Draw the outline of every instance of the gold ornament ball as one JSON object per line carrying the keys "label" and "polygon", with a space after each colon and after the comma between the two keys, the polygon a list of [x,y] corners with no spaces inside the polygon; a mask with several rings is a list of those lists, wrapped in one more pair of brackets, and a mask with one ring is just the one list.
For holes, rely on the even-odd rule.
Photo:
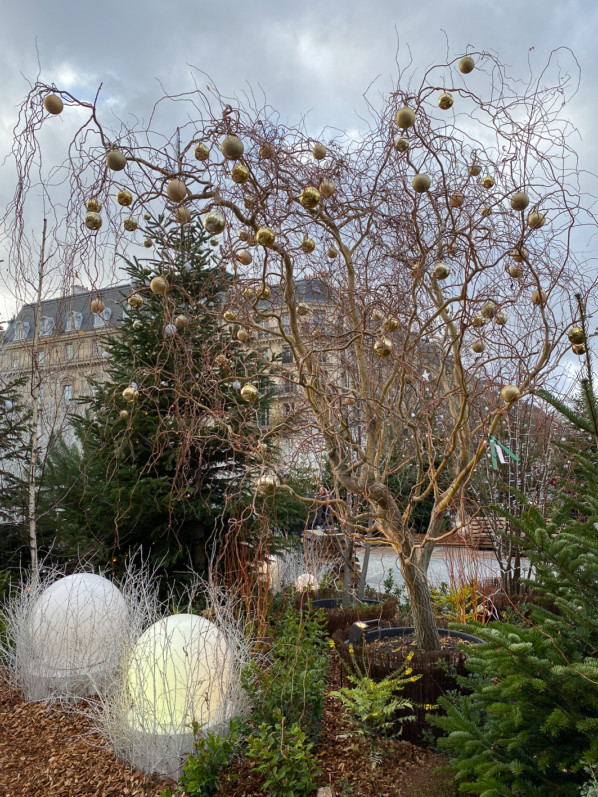
{"label": "gold ornament ball", "polygon": [[392,352],[392,341],[388,338],[384,338],[376,341],[374,345],[374,352],[380,357],[384,358],[389,356]]}
{"label": "gold ornament ball", "polygon": [[330,198],[334,194],[336,189],[334,184],[329,180],[324,180],[320,183],[319,190],[321,195],[325,198]]}
{"label": "gold ornament ball", "polygon": [[320,193],[315,187],[311,186],[306,186],[303,190],[299,198],[299,200],[303,207],[307,209],[312,209],[316,207],[319,203],[320,199]]}
{"label": "gold ornament ball", "polygon": [[209,242],[212,247],[214,247],[218,246],[218,240],[215,238],[211,238]]}
{"label": "gold ornament ball", "polygon": [[437,280],[443,280],[447,278],[450,274],[450,269],[448,265],[441,261],[440,261],[435,264],[433,271],[433,277]]}
{"label": "gold ornament ball", "polygon": [[482,217],[486,218],[490,216],[492,213],[492,208],[489,206],[483,206],[481,209],[480,214],[481,212]]}
{"label": "gold ornament ball", "polygon": [[450,203],[452,207],[457,208],[461,207],[464,204],[465,198],[464,194],[460,192],[456,192],[451,195],[450,199]]}
{"label": "gold ornament ball", "polygon": [[568,338],[572,344],[577,344],[577,345],[585,343],[585,335],[582,328],[578,326],[573,326],[570,330],[568,334]]}
{"label": "gold ornament ball", "polygon": [[145,248],[150,248],[153,246],[153,242],[151,239],[147,238],[145,238],[143,244]]}
{"label": "gold ornament ball", "polygon": [[515,279],[520,279],[523,275],[523,269],[520,265],[516,264],[512,264],[507,269],[510,276]]}
{"label": "gold ornament ball", "polygon": [[538,291],[539,290],[534,290],[531,297],[532,302],[537,306],[541,306],[545,304],[548,298],[546,292],[542,290]]}
{"label": "gold ornament ball", "polygon": [[252,403],[258,398],[259,394],[258,389],[252,384],[248,382],[241,390],[241,397],[246,401]]}
{"label": "gold ornament ball", "polygon": [[187,316],[182,314],[175,317],[175,324],[176,328],[180,331],[188,328],[189,324],[189,320]]}
{"label": "gold ornament ball", "polygon": [[174,202],[178,203],[183,201],[187,195],[187,189],[185,183],[177,178],[172,180],[167,184],[166,191],[169,198]]}
{"label": "gold ornament ball", "polygon": [[234,182],[238,184],[242,184],[246,183],[249,178],[250,174],[248,169],[243,163],[237,163],[232,169],[230,173],[231,178]]}
{"label": "gold ornament ball", "polygon": [[95,231],[100,229],[102,225],[102,218],[99,213],[93,212],[88,212],[84,218],[84,223],[87,228],[91,230]]}
{"label": "gold ornament ball", "polygon": [[475,66],[475,60],[470,56],[464,56],[459,62],[459,70],[464,74],[468,74],[472,72]]}
{"label": "gold ornament ball", "polygon": [[335,247],[331,247],[327,250],[327,254],[328,258],[333,259],[337,257],[338,256],[338,252]]}
{"label": "gold ornament ball", "polygon": [[259,244],[267,248],[272,247],[275,241],[275,234],[271,229],[267,227],[259,228],[256,234],[256,239]]}
{"label": "gold ornament ball", "polygon": [[372,312],[371,317],[375,322],[380,322],[383,318],[383,312],[378,309],[374,309]]}
{"label": "gold ornament ball", "polygon": [[478,340],[473,343],[472,347],[472,351],[477,354],[483,353],[483,352],[485,348],[484,342],[482,340]]}
{"label": "gold ornament ball", "polygon": [[469,172],[470,176],[479,176],[481,173],[482,169],[481,165],[477,163],[473,163],[469,168]]}
{"label": "gold ornament ball", "polygon": [[247,331],[243,329],[239,329],[236,334],[237,339],[242,342],[248,341],[249,335]]}
{"label": "gold ornament ball", "polygon": [[128,387],[123,391],[122,395],[125,400],[130,403],[134,401],[138,398],[138,391],[132,387]]}
{"label": "gold ornament ball", "polygon": [[222,233],[226,225],[225,217],[217,211],[211,211],[203,218],[203,225],[206,231],[211,235],[216,235]]}
{"label": "gold ornament ball", "polygon": [[407,105],[396,111],[395,118],[395,122],[398,127],[404,129],[410,128],[414,125],[415,121],[415,112],[411,109]]}
{"label": "gold ornament ball", "polygon": [[143,215],[143,219],[146,221],[150,221],[151,219],[151,215],[148,213],[144,213]]}
{"label": "gold ornament ball", "polygon": [[202,162],[207,160],[209,156],[209,148],[205,143],[201,142],[196,145],[194,152],[194,156],[198,161]]}
{"label": "gold ornament ball", "polygon": [[129,216],[123,220],[123,226],[126,231],[133,232],[137,230],[138,224],[137,220],[133,217]]}
{"label": "gold ornament ball", "polygon": [[102,312],[106,308],[102,300],[98,298],[91,301],[90,308],[92,312],[98,314]]}
{"label": "gold ornament ball", "polygon": [[98,198],[93,197],[88,200],[86,204],[87,211],[98,213],[101,211],[102,205]]}
{"label": "gold ornament ball", "polygon": [[495,323],[501,325],[501,326],[506,324],[508,320],[508,317],[506,313],[502,312],[498,312],[494,318]]}
{"label": "gold ornament ball", "polygon": [[257,481],[256,486],[258,491],[263,494],[270,494],[274,492],[276,488],[276,480],[273,476],[269,475],[262,475]]}
{"label": "gold ornament ball", "polygon": [[266,300],[270,298],[271,294],[270,288],[266,283],[256,289],[256,294],[258,298],[262,300]]}
{"label": "gold ornament ball", "polygon": [[315,242],[310,238],[306,236],[303,240],[300,247],[303,252],[308,254],[313,252],[315,248]]}
{"label": "gold ornament ball", "polygon": [[524,247],[520,247],[512,250],[510,254],[513,260],[518,263],[524,262],[528,257],[528,250]]}
{"label": "gold ornament ball", "polygon": [[296,306],[296,310],[298,315],[301,316],[305,316],[309,314],[309,307],[307,304],[303,303],[298,303]]}
{"label": "gold ornament ball", "polygon": [[246,286],[242,293],[242,294],[245,299],[249,301],[253,299],[255,294],[254,295],[254,290],[250,286]]}
{"label": "gold ornament ball", "polygon": [[532,229],[540,229],[545,223],[545,215],[536,211],[532,211],[528,216],[527,222],[529,227]]}
{"label": "gold ornament ball", "polygon": [[496,314],[498,309],[496,303],[492,301],[488,301],[482,306],[481,311],[482,316],[488,319],[493,318]]}
{"label": "gold ornament ball", "polygon": [[477,314],[473,316],[472,321],[472,325],[477,328],[480,328],[484,326],[486,322],[486,320],[481,314]]}
{"label": "gold ornament ball", "polygon": [[133,294],[127,299],[128,303],[132,308],[136,308],[140,307],[143,303],[143,298],[138,294]]}
{"label": "gold ornament ball", "polygon": [[121,420],[127,420],[129,416],[129,414],[127,410],[122,410],[119,412],[119,416]]}
{"label": "gold ornament ball", "polygon": [[192,214],[188,207],[184,205],[179,205],[176,209],[174,213],[174,218],[177,223],[182,224],[186,224],[190,222]]}
{"label": "gold ornament ball", "polygon": [[58,96],[54,94],[50,94],[45,97],[44,102],[44,108],[51,114],[56,115],[60,114],[63,110],[64,106],[62,99]]}
{"label": "gold ornament ball", "polygon": [[214,359],[214,364],[218,367],[223,368],[227,368],[229,364],[227,357],[223,354],[218,354]]}
{"label": "gold ornament ball", "polygon": [[252,261],[252,257],[250,253],[246,250],[241,250],[237,255],[237,260],[243,265],[249,265]]}
{"label": "gold ornament ball", "polygon": [[506,384],[501,390],[501,397],[506,403],[510,403],[514,401],[520,397],[520,392],[517,386],[512,384]]}
{"label": "gold ornament ball", "polygon": [[517,192],[511,196],[510,204],[512,209],[518,211],[522,211],[526,209],[529,204],[529,198],[527,194],[523,192]]}
{"label": "gold ornament ball", "polygon": [[393,332],[397,330],[399,324],[398,319],[392,316],[387,316],[383,321],[383,327],[385,331],[389,332]]}
{"label": "gold ornament ball", "polygon": [[412,180],[412,187],[416,193],[423,193],[428,191],[430,187],[431,183],[430,177],[425,174],[421,173],[416,175]]}
{"label": "gold ornament ball", "polygon": [[438,106],[443,110],[447,110],[451,108],[454,102],[453,96],[447,92],[443,92],[438,99]]}
{"label": "gold ornament ball", "polygon": [[489,189],[493,187],[495,183],[494,179],[489,175],[486,175],[482,180],[482,186],[487,189]]}
{"label": "gold ornament ball", "polygon": [[232,160],[238,160],[243,156],[244,150],[243,142],[235,135],[228,135],[223,141],[221,145],[221,151],[225,158]]}
{"label": "gold ornament ball", "polygon": [[167,290],[167,283],[165,279],[160,276],[156,276],[151,280],[150,285],[150,290],[155,294],[160,295],[164,295]]}
{"label": "gold ornament ball", "polygon": [[126,207],[131,205],[133,200],[132,194],[126,189],[122,189],[116,194],[116,198],[119,205]]}
{"label": "gold ornament ball", "polygon": [[237,316],[235,311],[231,309],[227,309],[223,314],[223,318],[228,322],[233,322],[236,320]]}
{"label": "gold ornament ball", "polygon": [[264,159],[270,159],[274,157],[275,153],[275,149],[273,145],[269,142],[265,142],[260,145],[259,151],[259,156]]}
{"label": "gold ornament ball", "polygon": [[579,344],[575,344],[572,346],[572,350],[575,354],[580,356],[586,353],[586,347],[585,343],[581,343]]}
{"label": "gold ornament ball", "polygon": [[108,168],[114,171],[120,171],[124,169],[126,165],[126,156],[120,151],[115,149],[108,152],[106,156],[106,164]]}
{"label": "gold ornament ball", "polygon": [[399,152],[405,152],[409,150],[410,143],[408,139],[402,136],[397,136],[394,143],[395,149]]}
{"label": "gold ornament ball", "polygon": [[317,161],[322,160],[326,157],[327,153],[327,149],[324,145],[320,143],[316,143],[312,149],[312,155]]}

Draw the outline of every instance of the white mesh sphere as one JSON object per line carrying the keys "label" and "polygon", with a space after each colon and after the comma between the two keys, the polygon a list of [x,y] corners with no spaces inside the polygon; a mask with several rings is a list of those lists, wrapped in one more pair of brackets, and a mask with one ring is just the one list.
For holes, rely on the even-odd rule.
{"label": "white mesh sphere", "polygon": [[298,576],[295,583],[295,586],[298,591],[314,590],[317,589],[318,584],[316,578],[311,574],[305,573]]}
{"label": "white mesh sphere", "polygon": [[189,725],[194,721],[208,727],[218,723],[223,718],[227,693],[230,685],[232,669],[232,656],[224,635],[215,624],[205,618],[189,614],[176,614],[158,621],[145,631],[136,644],[131,657],[127,677],[127,689],[131,707],[128,714],[128,725],[136,731],[156,735],[172,735],[189,733]]}
{"label": "white mesh sphere", "polygon": [[84,674],[100,669],[113,666],[118,655],[118,640],[122,638],[128,617],[126,603],[119,589],[106,578],[92,573],[78,573],[59,579],[42,592],[32,609],[31,618],[31,639],[34,657],[41,669],[43,675],[66,676],[76,673]]}

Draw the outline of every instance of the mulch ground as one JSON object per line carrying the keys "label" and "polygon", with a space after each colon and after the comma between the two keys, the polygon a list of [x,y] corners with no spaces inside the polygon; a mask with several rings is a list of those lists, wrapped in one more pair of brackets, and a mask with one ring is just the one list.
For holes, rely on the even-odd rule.
{"label": "mulch ground", "polygon": [[[51,704],[26,703],[19,694],[0,681],[0,797],[82,797],[95,796],[160,797],[164,789],[173,785],[171,780],[149,777],[116,759],[108,744],[94,733],[85,719],[73,712],[66,712]],[[338,701],[328,696],[325,707],[322,739],[316,749],[324,774],[320,785],[331,785],[338,797],[449,797],[456,794],[450,776],[434,771],[447,762],[436,754],[397,739],[380,742],[378,762],[373,761],[369,747],[355,737]],[[264,794],[259,773],[255,772],[248,761],[239,761],[224,776],[218,797],[254,797]],[[337,660],[332,660],[327,686],[333,690],[340,687],[340,668]]]}

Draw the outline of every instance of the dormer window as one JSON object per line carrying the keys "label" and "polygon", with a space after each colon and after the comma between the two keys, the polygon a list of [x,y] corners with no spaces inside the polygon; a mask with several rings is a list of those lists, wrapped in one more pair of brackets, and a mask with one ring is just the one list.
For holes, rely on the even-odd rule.
{"label": "dormer window", "polygon": [[81,312],[75,312],[71,311],[67,316],[65,327],[65,332],[80,331],[83,317]]}
{"label": "dormer window", "polygon": [[40,329],[40,335],[43,337],[48,337],[52,335],[54,331],[55,325],[55,319],[52,317],[43,316],[41,320]]}
{"label": "dormer window", "polygon": [[15,341],[20,341],[25,340],[28,336],[29,331],[30,327],[30,323],[19,320],[16,325],[15,329],[14,338]]}
{"label": "dormer window", "polygon": [[104,327],[111,318],[112,310],[111,308],[105,307],[101,312],[97,313],[93,312],[93,322],[94,328],[100,328]]}

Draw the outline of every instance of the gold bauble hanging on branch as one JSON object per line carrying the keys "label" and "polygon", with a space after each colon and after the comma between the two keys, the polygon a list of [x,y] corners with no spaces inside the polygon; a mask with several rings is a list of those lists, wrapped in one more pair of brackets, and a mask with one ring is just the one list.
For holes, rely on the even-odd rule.
{"label": "gold bauble hanging on branch", "polygon": [[473,163],[469,168],[469,172],[470,176],[479,176],[481,173],[482,169],[481,165],[477,163]]}
{"label": "gold bauble hanging on branch", "polygon": [[123,226],[125,230],[129,232],[133,232],[137,230],[138,226],[137,220],[133,217],[129,216],[123,220]]}
{"label": "gold bauble hanging on branch", "polygon": [[222,233],[226,225],[225,217],[219,211],[211,211],[203,218],[203,225],[206,231],[211,235],[216,235]]}
{"label": "gold bauble hanging on branch", "polygon": [[249,301],[253,300],[255,294],[253,288],[249,286],[246,286],[242,292],[243,297],[247,300]]}
{"label": "gold bauble hanging on branch", "polygon": [[447,278],[450,274],[450,269],[448,265],[441,261],[439,261],[434,265],[433,272],[433,277],[437,280],[443,280]]}
{"label": "gold bauble hanging on branch", "polygon": [[150,289],[154,294],[159,295],[163,295],[166,293],[168,286],[166,280],[161,276],[156,276],[151,280],[150,285]]}
{"label": "gold bauble hanging on branch", "polygon": [[487,175],[482,179],[481,183],[484,188],[489,189],[493,187],[495,183],[494,179],[489,175]]}
{"label": "gold bauble hanging on branch", "polygon": [[241,163],[237,163],[233,168],[230,173],[231,178],[234,182],[238,184],[242,184],[246,183],[249,178],[250,174],[248,169],[245,165]]}
{"label": "gold bauble hanging on branch", "polygon": [[84,223],[87,228],[91,230],[95,231],[100,229],[102,225],[102,218],[99,213],[93,212],[88,212],[84,218]]}
{"label": "gold bauble hanging on branch", "polygon": [[127,410],[121,410],[119,413],[119,418],[122,420],[127,420],[129,416],[129,414]]}
{"label": "gold bauble hanging on branch", "polygon": [[303,252],[308,254],[313,252],[315,248],[315,242],[310,238],[306,236],[303,240],[300,247]]}
{"label": "gold bauble hanging on branch", "polygon": [[425,174],[421,173],[416,175],[412,180],[412,187],[416,193],[423,193],[428,191],[430,187],[431,183],[430,177]]}
{"label": "gold bauble hanging on branch", "polygon": [[269,159],[273,158],[276,152],[275,147],[269,142],[265,142],[260,145],[259,151],[259,156],[264,159]]}
{"label": "gold bauble hanging on branch", "polygon": [[320,143],[316,143],[312,149],[312,155],[317,161],[322,160],[326,157],[327,153],[327,149],[324,145]]}
{"label": "gold bauble hanging on branch", "polygon": [[585,343],[586,338],[583,329],[579,326],[573,326],[568,333],[568,338],[572,344],[580,344]]}
{"label": "gold bauble hanging on branch", "polygon": [[494,318],[495,323],[500,325],[504,325],[508,322],[508,317],[506,313],[502,312],[498,312]]}
{"label": "gold bauble hanging on branch", "polygon": [[528,250],[522,246],[511,250],[510,255],[515,262],[520,263],[526,261],[528,257]]}
{"label": "gold bauble hanging on branch", "polygon": [[123,390],[122,397],[123,395],[124,400],[130,403],[133,402],[138,398],[139,394],[137,389],[131,386],[129,386]]}
{"label": "gold bauble hanging on branch", "polygon": [[144,247],[149,248],[150,248],[153,246],[153,242],[151,239],[147,238],[145,238],[143,243]]}
{"label": "gold bauble hanging on branch", "polygon": [[115,148],[107,153],[106,158],[106,164],[108,168],[114,171],[120,171],[124,169],[126,165],[126,158],[124,154],[120,151]]}
{"label": "gold bauble hanging on branch", "polygon": [[130,307],[135,308],[140,307],[143,303],[143,298],[138,294],[133,294],[127,300]]}
{"label": "gold bauble hanging on branch", "polygon": [[237,317],[236,313],[233,309],[228,309],[224,311],[223,316],[224,320],[231,323],[235,321]]}
{"label": "gold bauble hanging on branch", "polygon": [[410,143],[408,139],[402,136],[397,136],[394,143],[395,149],[399,152],[405,152],[409,150]]}
{"label": "gold bauble hanging on branch", "polygon": [[175,325],[178,330],[181,331],[188,328],[189,324],[189,320],[187,316],[182,314],[175,317]]}
{"label": "gold bauble hanging on branch", "polygon": [[220,368],[227,369],[230,364],[228,358],[223,354],[217,354],[214,359],[214,364]]}
{"label": "gold bauble hanging on branch", "polygon": [[548,297],[545,291],[541,290],[539,292],[536,288],[532,294],[531,299],[534,304],[538,306],[543,306],[546,302]]}
{"label": "gold bauble hanging on branch", "polygon": [[481,212],[482,217],[486,218],[490,216],[492,213],[492,208],[489,206],[483,206],[481,209],[480,214]]}
{"label": "gold bauble hanging on branch", "polygon": [[464,56],[459,62],[458,66],[460,71],[464,74],[468,74],[472,72],[475,66],[475,60],[470,56]]}
{"label": "gold bauble hanging on branch", "polygon": [[530,228],[535,230],[540,229],[545,223],[545,215],[537,211],[532,211],[528,216],[527,223]]}
{"label": "gold bauble hanging on branch", "polygon": [[581,343],[579,344],[575,344],[572,346],[572,350],[576,355],[580,356],[586,353],[586,347],[585,343]]}
{"label": "gold bauble hanging on branch", "polygon": [[166,188],[166,193],[171,200],[176,203],[182,202],[187,197],[187,189],[185,184],[182,180],[175,178],[169,182]]}
{"label": "gold bauble hanging on branch", "polygon": [[240,392],[243,399],[249,403],[253,403],[259,396],[259,391],[253,384],[249,383],[242,387]]}
{"label": "gold bauble hanging on branch", "polygon": [[327,251],[327,254],[328,258],[333,259],[337,257],[338,256],[338,252],[335,247],[331,246]]}
{"label": "gold bauble hanging on branch", "polygon": [[238,160],[243,156],[244,150],[243,142],[235,135],[228,135],[223,141],[221,145],[221,151],[225,158],[232,160]]}
{"label": "gold bauble hanging on branch", "polygon": [[513,278],[518,279],[522,277],[524,272],[522,267],[518,264],[511,264],[507,270],[509,274]]}
{"label": "gold bauble hanging on branch", "polygon": [[517,192],[511,196],[510,204],[512,209],[518,211],[522,211],[526,209],[529,204],[529,198],[527,194],[523,192]]}
{"label": "gold bauble hanging on branch", "polygon": [[475,314],[472,319],[472,325],[477,328],[480,328],[484,326],[486,322],[486,319],[480,314]]}
{"label": "gold bauble hanging on branch", "polygon": [[271,229],[267,227],[259,228],[256,234],[256,239],[259,244],[267,248],[273,247],[275,240],[275,234]]}
{"label": "gold bauble hanging on branch", "polygon": [[387,316],[383,321],[382,325],[385,331],[389,332],[393,332],[397,330],[399,324],[398,319],[392,316]]}
{"label": "gold bauble hanging on branch", "polygon": [[201,142],[195,146],[194,151],[194,156],[197,160],[201,162],[206,161],[209,157],[209,147],[205,143]]}
{"label": "gold bauble hanging on branch", "polygon": [[190,222],[192,216],[191,212],[187,206],[183,205],[179,205],[176,209],[174,213],[174,218],[176,222],[182,225]]}
{"label": "gold bauble hanging on branch", "polygon": [[384,358],[388,357],[392,352],[393,343],[389,338],[382,338],[384,339],[377,340],[374,345],[374,351],[379,357]]}
{"label": "gold bauble hanging on branch", "polygon": [[454,101],[453,96],[447,92],[443,92],[438,99],[438,105],[442,110],[446,110],[450,109],[453,105]]}
{"label": "gold bauble hanging on branch", "polygon": [[258,299],[262,300],[266,300],[270,298],[271,292],[270,288],[267,284],[263,284],[256,289],[256,295]]}
{"label": "gold bauble hanging on branch", "polygon": [[383,319],[383,314],[381,310],[377,309],[374,309],[371,314],[372,321],[379,322]]}
{"label": "gold bauble hanging on branch", "polygon": [[250,253],[246,250],[242,250],[236,254],[237,260],[243,265],[249,265],[252,261],[252,257]]}
{"label": "gold bauble hanging on branch", "polygon": [[105,308],[103,301],[99,298],[92,300],[90,304],[90,308],[92,312],[97,314],[102,313]]}
{"label": "gold bauble hanging on branch", "polygon": [[60,97],[55,94],[48,94],[44,100],[44,107],[50,114],[54,115],[58,115],[63,111],[64,105],[63,101]]}
{"label": "gold bauble hanging on branch", "polygon": [[319,203],[320,199],[320,193],[315,187],[311,186],[306,186],[303,190],[299,198],[299,200],[303,207],[307,209],[312,209],[316,207]]}
{"label": "gold bauble hanging on branch", "polygon": [[334,184],[329,180],[324,180],[320,183],[319,190],[320,194],[325,198],[330,198],[334,194],[336,189]]}
{"label": "gold bauble hanging on branch", "polygon": [[456,192],[451,195],[450,200],[451,207],[458,208],[464,204],[465,198],[464,194],[460,192]]}
{"label": "gold bauble hanging on branch", "polygon": [[496,303],[493,301],[488,301],[482,306],[481,311],[481,315],[486,318],[489,319],[493,318],[496,314],[498,309]]}
{"label": "gold bauble hanging on branch", "polygon": [[395,118],[395,122],[398,127],[404,129],[410,128],[414,125],[415,121],[415,112],[411,109],[407,105],[396,111]]}
{"label": "gold bauble hanging on branch", "polygon": [[237,339],[241,342],[244,342],[248,340],[249,336],[248,332],[244,329],[239,329],[236,334]]}
{"label": "gold bauble hanging on branch", "polygon": [[133,201],[133,197],[131,193],[126,189],[120,189],[116,195],[116,197],[118,204],[124,207],[127,207],[131,205]]}
{"label": "gold bauble hanging on branch", "polygon": [[480,354],[484,352],[485,346],[484,342],[481,340],[476,340],[472,345],[472,351],[477,354]]}
{"label": "gold bauble hanging on branch", "polygon": [[501,397],[506,403],[510,403],[514,401],[520,397],[520,392],[519,388],[515,385],[511,384],[506,384],[501,390]]}
{"label": "gold bauble hanging on branch", "polygon": [[98,213],[101,211],[102,205],[98,198],[92,197],[86,202],[86,207],[89,212],[93,212]]}

